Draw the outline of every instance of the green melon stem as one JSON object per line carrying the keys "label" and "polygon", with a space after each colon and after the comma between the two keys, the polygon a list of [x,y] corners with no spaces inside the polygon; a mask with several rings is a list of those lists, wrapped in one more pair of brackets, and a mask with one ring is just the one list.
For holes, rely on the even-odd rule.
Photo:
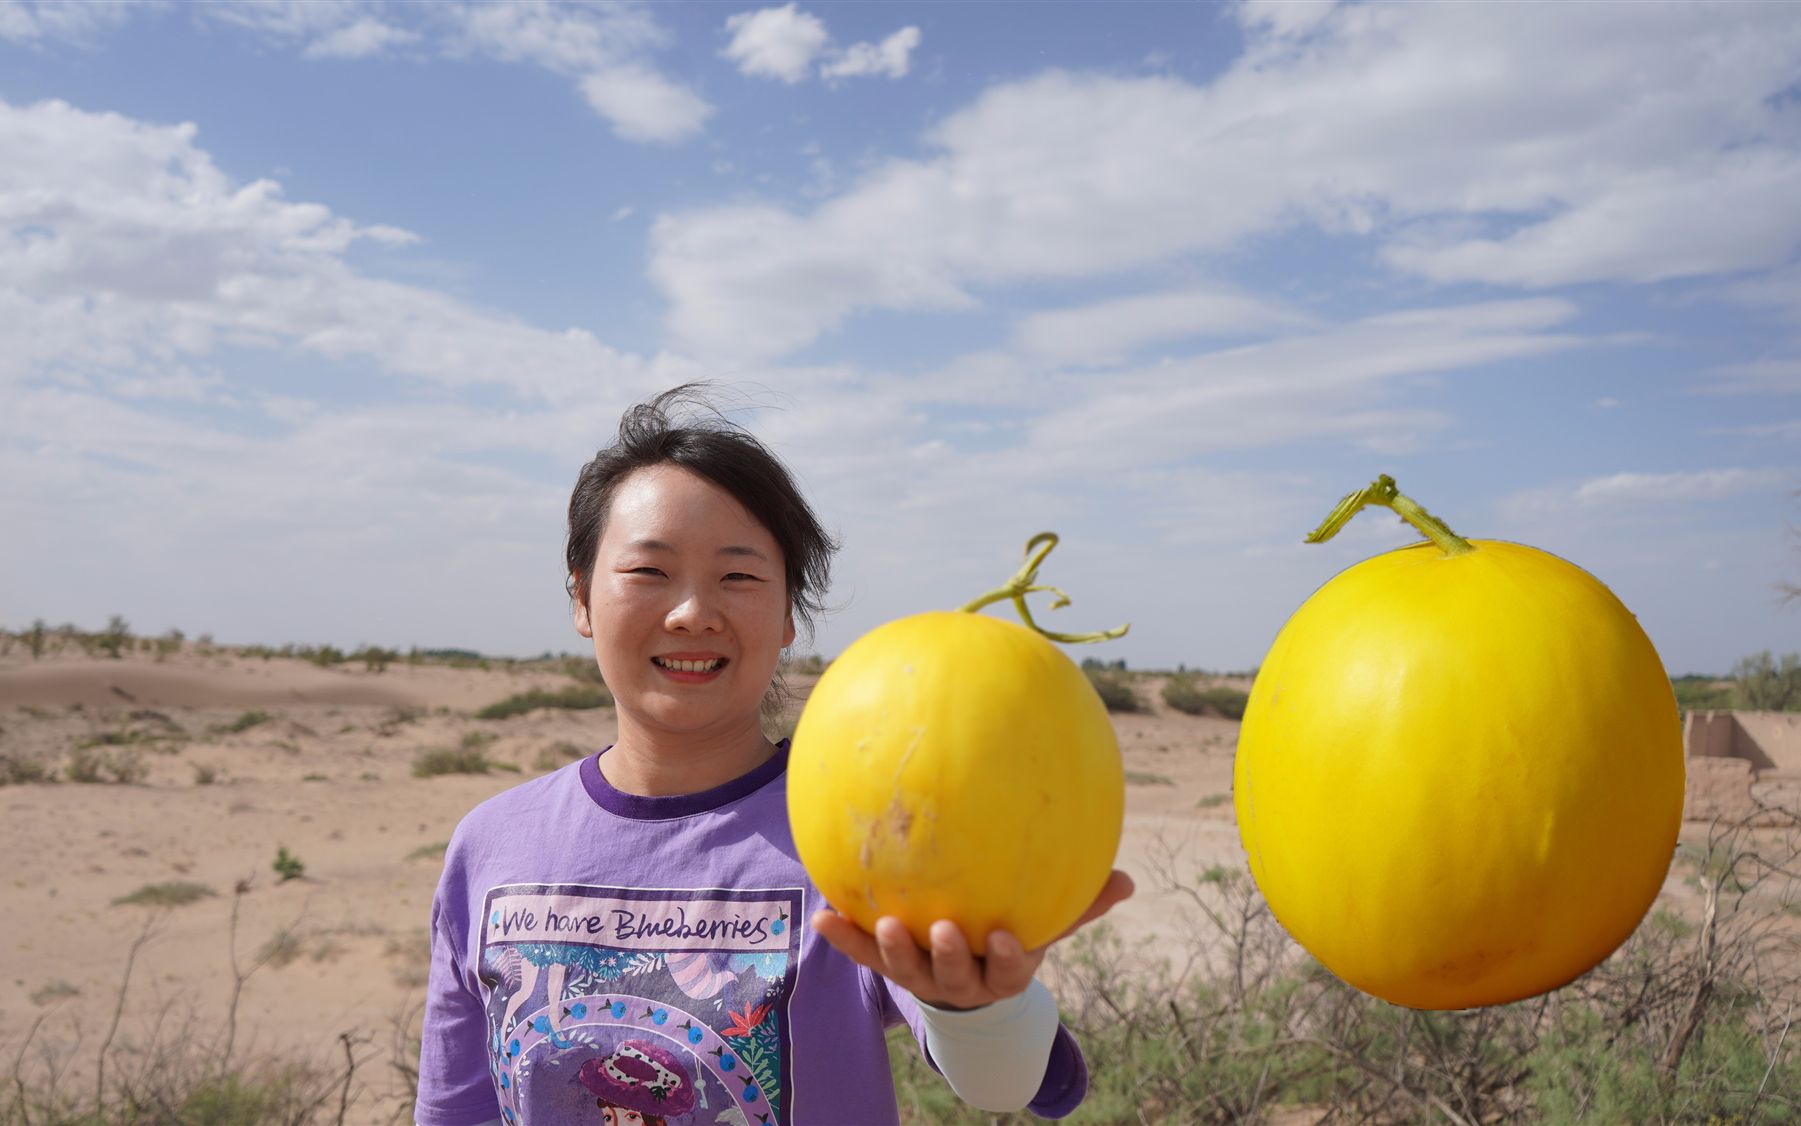
{"label": "green melon stem", "polygon": [[1037,571],[1044,559],[1060,540],[1056,533],[1042,532],[1028,540],[1025,551],[1025,562],[1006,584],[979,597],[960,607],[961,612],[974,613],[995,602],[1011,599],[1025,625],[1053,641],[1068,643],[1089,643],[1119,638],[1129,630],[1129,623],[1110,630],[1076,634],[1055,632],[1039,626],[1032,617],[1025,595],[1037,592],[1050,592],[1057,596],[1050,605],[1053,610],[1069,605],[1070,597],[1057,587],[1036,584]]}
{"label": "green melon stem", "polygon": [[1385,474],[1363,490],[1347,495],[1317,529],[1305,538],[1306,543],[1319,543],[1330,539],[1354,516],[1367,505],[1374,504],[1390,508],[1450,556],[1460,555],[1477,550],[1473,544],[1459,536],[1440,520],[1433,516],[1416,502],[1400,493],[1392,477]]}

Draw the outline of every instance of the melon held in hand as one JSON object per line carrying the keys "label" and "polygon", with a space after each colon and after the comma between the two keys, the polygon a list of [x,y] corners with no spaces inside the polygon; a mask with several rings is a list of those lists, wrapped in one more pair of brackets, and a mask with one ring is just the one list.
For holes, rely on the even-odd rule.
{"label": "melon held in hand", "polygon": [[1684,757],[1672,688],[1655,650],[1632,614],[1601,582],[1569,562],[1527,546],[1457,537],[1383,478],[1345,499],[1309,541],[1327,539],[1366,502],[1391,506],[1430,538],[1345,569],[1307,600],[1280,631],[1255,679],[1235,762],[1235,804],[1252,874],[1276,917],[1297,941],[1345,982],[1394,1003],[1422,1009],[1468,1008],[1520,1000],[1564,985],[1600,962],[1633,932],[1660,890],[1676,844],[1684,795]]}
{"label": "melon held in hand", "polygon": [[[1088,641],[1120,636],[1125,628],[1085,636],[1048,633],[1033,623],[1023,595],[1053,588],[1034,585],[1036,568],[1057,540],[1046,532],[1027,544],[1027,562],[1008,585],[954,612],[928,612],[887,623],[862,636],[833,661],[808,698],[793,737],[787,787],[790,821],[799,858],[830,905],[871,933],[879,916],[898,916],[921,946],[929,946],[929,927],[940,918],[955,921],[978,956],[992,930],[1008,930],[1029,950],[1058,938],[1091,905],[1111,872],[1123,825],[1124,781],[1118,745],[1104,706],[1084,673],[1051,641]],[[1026,626],[975,613],[985,604],[1012,599]]]}

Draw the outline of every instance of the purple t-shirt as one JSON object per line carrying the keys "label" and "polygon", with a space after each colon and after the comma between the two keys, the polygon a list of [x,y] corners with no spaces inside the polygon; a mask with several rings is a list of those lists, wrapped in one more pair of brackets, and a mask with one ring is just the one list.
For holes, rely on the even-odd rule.
{"label": "purple t-shirt", "polygon": [[[670,1126],[893,1123],[899,1120],[883,1031],[904,1020],[924,1048],[923,1026],[913,997],[833,950],[805,922],[824,903],[796,857],[785,810],[786,743],[770,761],[726,785],[691,795],[650,798],[623,793],[606,782],[595,755],[495,796],[467,815],[452,836],[432,913],[432,948],[415,1115],[420,1126],[473,1126],[496,1119],[529,1126],[601,1121],[599,1101],[662,1116]],[[1042,1086],[1028,1108],[1045,1118],[1068,1115],[1086,1094],[1086,1067],[1072,1036],[1060,1027]]]}

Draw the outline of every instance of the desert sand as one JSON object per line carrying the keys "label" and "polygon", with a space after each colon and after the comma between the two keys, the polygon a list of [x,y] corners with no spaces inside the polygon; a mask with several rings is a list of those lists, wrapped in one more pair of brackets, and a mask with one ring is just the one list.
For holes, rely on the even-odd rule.
{"label": "desert sand", "polygon": [[[426,928],[443,846],[463,813],[493,793],[607,744],[615,733],[613,710],[539,710],[504,720],[477,720],[474,710],[530,688],[559,689],[573,682],[551,662],[525,668],[395,664],[379,674],[349,664],[324,669],[297,659],[245,657],[189,644],[162,660],[140,652],[119,661],[66,655],[0,657],[0,754],[62,774],[70,751],[86,740],[114,738],[96,752],[137,757],[145,776],[132,784],[41,782],[0,787],[0,848],[7,859],[1,916],[0,1051],[10,1065],[30,1032],[26,1060],[62,1059],[73,1082],[91,1082],[92,1057],[112,1020],[130,947],[148,920],[154,927],[133,965],[116,1043],[129,1047],[186,1020],[196,1041],[216,1043],[234,987],[231,916],[237,906],[236,962],[241,971],[275,952],[243,985],[234,1057],[304,1058],[341,1066],[347,1032],[360,1063],[347,1122],[410,1121],[405,1077],[392,1064],[406,1029],[415,1029],[427,958]],[[1157,875],[1171,864],[1187,876],[1215,864],[1243,870],[1230,796],[1237,722],[1167,710],[1152,678],[1138,688],[1148,711],[1114,716],[1128,772],[1128,817],[1119,864],[1139,880],[1140,892],[1112,916],[1127,937],[1169,947],[1191,944],[1196,918]],[[504,767],[486,775],[413,776],[416,755],[469,741]],[[167,910],[114,903],[140,887],[189,880],[217,893]],[[1690,914],[1696,894],[1673,869],[1664,895]],[[281,847],[305,865],[302,877],[280,881],[271,865]]]}

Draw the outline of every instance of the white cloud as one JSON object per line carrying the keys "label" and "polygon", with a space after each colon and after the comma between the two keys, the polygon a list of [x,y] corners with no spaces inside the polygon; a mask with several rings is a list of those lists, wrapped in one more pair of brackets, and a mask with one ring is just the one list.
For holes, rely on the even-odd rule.
{"label": "white cloud", "polygon": [[[1501,238],[1476,238],[1447,243],[1401,241],[1387,250],[1388,260],[1397,267],[1443,283],[1471,281],[1534,287],[1604,280],[1644,282],[1773,267],[1786,263],[1801,238],[1801,210],[1789,205],[1801,195],[1801,152],[1768,149],[1734,154],[1711,154],[1687,168],[1663,168],[1583,193],[1587,197],[1543,221],[1531,223]],[[1696,224],[1694,217],[1705,214],[1710,221]]]}
{"label": "white cloud", "polygon": [[504,61],[532,64],[575,79],[586,101],[625,140],[675,143],[699,133],[714,110],[704,98],[651,65],[652,52],[666,44],[669,36],[646,7],[634,4],[598,6],[548,3],[544,0],[509,0],[454,9],[449,14],[459,28],[451,50],[484,54]]}
{"label": "white cloud", "polygon": [[1658,504],[1679,501],[1715,500],[1750,492],[1775,491],[1792,488],[1797,475],[1789,469],[1734,467],[1730,468],[1664,473],[1622,472],[1589,479],[1575,484],[1522,491],[1500,500],[1496,508],[1510,519],[1519,519],[1551,513]]}
{"label": "white cloud", "polygon": [[419,33],[383,18],[388,8],[378,0],[236,0],[230,3],[196,5],[192,10],[197,18],[247,29],[273,42],[287,45],[302,44],[302,56],[311,59],[360,59],[378,57],[393,48],[419,42]]}
{"label": "white cloud", "polygon": [[1792,475],[1783,470],[1731,468],[1725,469],[1656,474],[1624,472],[1586,481],[1575,488],[1574,497],[1577,503],[1586,505],[1676,499],[1713,499],[1753,490],[1782,487]]}
{"label": "white cloud", "polygon": [[1335,6],[1335,0],[1245,0],[1239,7],[1237,13],[1241,26],[1268,33],[1279,40],[1302,35],[1314,29],[1331,14]]}
{"label": "white cloud", "polygon": [[1724,295],[1729,299],[1748,305],[1773,309],[1789,320],[1801,323],[1801,265],[1792,265],[1783,269],[1770,272],[1760,277],[1739,281],[1725,288]]}
{"label": "white cloud", "polygon": [[[450,6],[390,6],[375,0],[240,0],[234,3],[204,5],[195,9],[203,18],[247,28],[277,43],[301,44],[306,58],[369,58],[403,46],[426,43],[432,51],[454,58],[473,54],[542,68],[574,80],[588,105],[627,141],[667,143],[680,141],[700,132],[713,109],[703,97],[655,67],[652,56],[670,39],[647,6],[634,3],[595,4],[551,3],[546,0],[506,0]],[[400,15],[413,19],[412,27],[395,22]]]}
{"label": "white cloud", "polygon": [[1528,20],[1510,5],[1429,5],[1376,1],[1271,18],[1250,9],[1248,53],[1205,87],[1163,76],[1125,77],[1056,72],[996,85],[928,132],[924,158],[889,161],[808,212],[738,205],[663,216],[653,232],[653,275],[671,301],[668,324],[676,339],[704,352],[772,356],[800,347],[861,309],[975,307],[980,289],[1020,279],[1091,277],[1222,251],[1298,224],[1376,237],[1393,268],[1532,288],[1578,280],[1640,280],[1768,268],[1801,240],[1801,162],[1792,110],[1776,95],[1792,82],[1801,29],[1784,5],[1645,5],[1624,25],[1608,5],[1535,5]]}
{"label": "white cloud", "polygon": [[[551,3],[546,0],[514,0],[452,5],[394,4],[376,0],[235,0],[185,6],[197,21],[246,30],[273,44],[297,49],[307,59],[370,59],[411,47],[454,58],[477,54],[543,68],[574,80],[589,105],[625,140],[666,143],[681,141],[701,131],[714,109],[701,95],[656,67],[653,56],[670,38],[649,7],[639,3]],[[99,32],[123,22],[134,9],[167,7],[156,0],[95,0],[91,2],[0,0],[0,40],[88,42]]]}
{"label": "white cloud", "polygon": [[1720,428],[1709,431],[1713,433],[1743,435],[1755,438],[1769,439],[1781,442],[1801,442],[1801,418],[1742,427]]}
{"label": "white cloud", "polygon": [[1719,393],[1781,393],[1786,394],[1801,393],[1801,356],[1788,357],[1776,357],[1718,366],[1707,373],[1707,381],[1700,385],[1700,390]]}
{"label": "white cloud", "polygon": [[1114,299],[1082,307],[1029,314],[1021,319],[1013,332],[1016,346],[1030,354],[1061,363],[1117,363],[1141,345],[1193,337],[1254,335],[1278,328],[1294,328],[1309,323],[1307,316],[1254,297],[1219,289],[1192,289]]}
{"label": "white cloud", "polygon": [[[0,527],[31,529],[30,536],[0,536],[0,568],[48,617],[80,620],[152,606],[167,624],[238,640],[268,638],[432,644],[478,635],[496,647],[539,647],[562,608],[555,563],[561,489],[534,471],[545,458],[572,467],[589,455],[627,404],[700,373],[680,358],[626,356],[579,330],[549,331],[434,290],[368,276],[347,260],[356,245],[405,246],[415,235],[342,217],[320,203],[289,201],[274,182],[233,180],[200,145],[193,125],[156,125],[50,102],[20,108],[0,102],[0,458],[0,479],[27,484],[0,492]],[[334,391],[315,392],[305,377],[336,372]],[[471,589],[488,591],[447,620],[440,608],[466,602]],[[126,577],[105,562],[131,557]]]}
{"label": "white cloud", "polygon": [[303,57],[318,59],[324,58],[360,59],[378,56],[392,48],[417,42],[420,37],[418,33],[367,17],[361,17],[325,34],[308,45],[303,51]]}
{"label": "white cloud", "polygon": [[809,76],[813,61],[827,43],[829,36],[822,21],[815,16],[798,10],[794,2],[781,6],[736,14],[727,18],[725,28],[733,37],[721,53],[736,64],[740,72],[748,76],[774,78],[790,84],[799,83]]}
{"label": "white cloud", "polygon": [[856,77],[878,76],[899,79],[909,72],[911,53],[922,41],[918,27],[908,26],[889,35],[878,44],[856,43],[844,49],[821,67],[821,76],[828,80]]}
{"label": "white cloud", "polygon": [[1459,371],[1498,361],[1551,354],[1583,345],[1584,339],[1550,331],[1574,316],[1574,306],[1557,300],[1528,300],[1400,311],[1251,346],[1230,348],[1110,374],[1103,382],[1072,376],[1067,385],[1086,388],[1083,393],[1051,397],[1058,404],[1031,422],[1027,445],[1036,455],[1032,469],[1073,462],[1094,473],[1236,449],[1266,448],[1309,439],[1332,439],[1381,453],[1406,450],[1426,435],[1449,427],[1453,420],[1438,411],[1391,405],[1386,399],[1400,380]]}
{"label": "white cloud", "polygon": [[541,401],[579,399],[599,379],[647,374],[643,364],[607,348],[584,331],[551,332],[469,306],[439,291],[363,276],[344,261],[353,242],[406,245],[418,236],[389,226],[357,224],[318,204],[288,201],[274,181],[235,182],[197,145],[194,125],[156,126],[50,102],[24,107],[0,106],[0,258],[0,332],[10,344],[0,354],[0,381],[53,374],[76,382],[118,374],[141,377],[228,346],[290,348],[323,357],[368,359],[387,372],[447,386],[492,384]]}
{"label": "white cloud", "polygon": [[123,24],[138,10],[148,6],[147,0],[0,0],[0,40],[36,45],[52,41],[90,47],[99,35]]}
{"label": "white cloud", "polygon": [[822,20],[792,3],[729,16],[723,27],[732,37],[720,55],[734,62],[741,74],[797,84],[811,76],[817,61],[819,76],[830,83],[846,78],[878,76],[899,79],[909,72],[911,55],[922,39],[918,27],[903,27],[877,43],[861,42],[845,47],[834,46]]}
{"label": "white cloud", "polygon": [[627,140],[671,143],[680,141],[700,132],[713,108],[692,91],[669,79],[656,70],[631,64],[618,64],[581,78],[581,89],[590,106],[613,124],[616,134]]}

